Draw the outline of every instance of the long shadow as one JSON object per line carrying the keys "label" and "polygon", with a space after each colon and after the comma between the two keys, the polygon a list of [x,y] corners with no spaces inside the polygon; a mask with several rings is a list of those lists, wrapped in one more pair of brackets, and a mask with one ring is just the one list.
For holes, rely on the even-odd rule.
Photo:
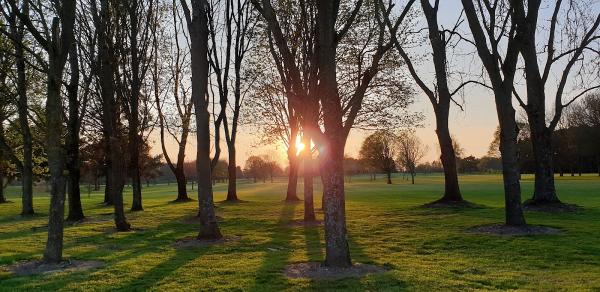
{"label": "long shadow", "polygon": [[262,263],[256,272],[255,284],[248,290],[253,291],[273,291],[282,290],[287,281],[282,272],[291,254],[292,250],[290,245],[293,235],[291,228],[286,224],[294,218],[295,210],[298,204],[283,204],[279,219],[271,234],[271,240],[267,245],[268,247]]}
{"label": "long shadow", "polygon": [[169,258],[163,261],[138,277],[132,279],[121,284],[117,287],[113,288],[113,290],[121,290],[125,291],[138,290],[147,290],[153,287],[158,283],[170,276],[178,269],[183,266],[201,256],[212,248],[209,246],[200,250],[196,249],[191,249],[187,250],[183,249],[176,249],[175,254]]}
{"label": "long shadow", "polygon": [[309,227],[304,227],[304,233],[306,249],[306,255],[309,261],[323,261],[324,258],[323,247],[319,230],[319,229],[323,227],[317,226],[313,226]]}
{"label": "long shadow", "polygon": [[[103,269],[111,266],[143,255],[152,252],[157,252],[169,242],[173,242],[177,236],[176,229],[180,229],[180,234],[188,231],[181,230],[183,215],[144,232],[131,232],[120,238],[109,238],[105,232],[71,241],[65,244],[64,249],[81,246],[82,243],[90,243],[98,246],[93,250],[82,252],[77,252],[71,255],[64,255],[70,258],[83,259],[90,259],[103,261],[104,256],[108,256]],[[185,251],[177,251],[173,257],[165,261],[148,271],[143,276],[129,281],[119,286],[123,290],[131,290],[130,286],[144,286],[138,289],[148,288],[155,284],[168,275],[187,262],[198,256],[198,252],[192,253]],[[44,290],[54,290],[66,287],[74,281],[81,282],[93,280],[90,272],[76,272],[65,277],[43,276],[43,280],[37,288]],[[20,254],[13,261],[21,259],[28,259],[41,256],[41,251],[24,254]],[[28,283],[32,276],[19,277],[13,276],[2,280]],[[121,251],[121,247],[125,247],[118,256],[113,257],[114,254]],[[36,280],[40,276],[33,276]],[[190,229],[195,228],[190,225]]]}

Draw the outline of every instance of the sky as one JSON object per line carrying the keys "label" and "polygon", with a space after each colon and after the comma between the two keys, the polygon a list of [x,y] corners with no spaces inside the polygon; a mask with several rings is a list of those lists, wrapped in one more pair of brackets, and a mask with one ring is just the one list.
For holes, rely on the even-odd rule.
{"label": "sky", "polygon": [[[450,132],[464,150],[464,156],[472,155],[479,157],[486,154],[498,122],[492,92],[477,85],[467,87],[463,94],[456,96],[457,101],[462,105],[463,109],[452,105],[449,121]],[[415,133],[429,149],[423,161],[431,161],[439,159],[439,153],[435,131],[435,118],[430,102],[410,77],[408,82],[415,90],[415,103],[410,106],[409,111],[420,112],[424,114],[423,126],[415,129]],[[267,155],[280,162],[283,166],[287,165],[286,150],[282,145],[261,145],[255,129],[248,126],[244,126],[239,129],[239,135],[237,147],[237,163],[243,167],[245,160],[252,155]],[[455,52],[448,53],[452,68],[457,71],[477,74],[481,72],[481,67],[475,55],[465,53],[474,51],[469,44],[464,43],[457,47]],[[461,7],[460,0],[446,0],[440,2],[439,24],[447,28],[453,26],[460,12]],[[425,49],[429,44],[428,42],[413,49],[411,53],[422,54],[424,61],[415,65],[422,78],[431,86],[434,77],[432,65]],[[357,157],[362,142],[369,133],[361,130],[352,130],[348,139],[345,152],[349,156]],[[195,137],[191,137],[187,150],[186,160],[195,160]],[[158,130],[149,137],[155,142],[152,150],[154,154],[163,154],[160,148]],[[167,147],[171,156],[175,157],[177,146],[172,141],[168,141]],[[222,153],[221,158],[226,159],[227,155],[224,140],[221,144]],[[517,80],[517,90],[522,91],[523,80]],[[542,17],[551,11],[549,6],[541,12]],[[468,30],[465,22],[462,29],[463,34],[468,35]],[[546,93],[552,94],[552,80]],[[424,27],[423,22],[414,26],[418,29]],[[593,9],[599,9],[596,4]],[[456,84],[451,84],[453,89]],[[513,102],[517,109],[517,104]]]}

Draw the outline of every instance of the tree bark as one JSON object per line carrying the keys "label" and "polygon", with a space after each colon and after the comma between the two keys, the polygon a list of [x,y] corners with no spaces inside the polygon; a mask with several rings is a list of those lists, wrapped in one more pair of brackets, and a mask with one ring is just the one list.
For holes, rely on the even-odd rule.
{"label": "tree bark", "polygon": [[194,104],[195,110],[197,133],[197,154],[196,165],[198,177],[198,195],[199,209],[198,216],[200,220],[200,230],[197,236],[198,239],[220,239],[222,237],[215,214],[213,196],[210,151],[210,115],[208,111],[208,102],[205,98],[207,91],[209,69],[208,54],[208,24],[207,11],[209,6],[206,0],[191,0],[192,8],[191,14],[188,8],[186,1],[182,0],[181,3],[184,8],[191,42],[192,92],[192,99]]}
{"label": "tree bark", "polygon": [[461,194],[458,179],[456,157],[456,155],[452,139],[448,127],[448,116],[446,113],[445,117],[441,115],[440,116],[436,115],[437,123],[437,127],[436,132],[441,152],[440,159],[442,163],[444,174],[445,191],[443,197],[438,201],[445,202],[462,202],[463,198]]}
{"label": "tree bark", "polygon": [[292,146],[293,143],[295,144],[295,140],[294,142],[290,142],[290,146],[288,150],[289,172],[287,189],[285,201],[288,202],[295,202],[300,201],[297,195],[298,167],[299,169],[298,159],[295,152],[295,146]]}
{"label": "tree bark", "polygon": [[[0,169],[0,204],[8,202],[4,194],[5,185],[4,182],[4,174],[1,168]],[[2,155],[2,149],[0,146],[0,158]]]}
{"label": "tree bark", "polygon": [[227,194],[226,201],[233,202],[239,201],[237,194],[236,185],[237,181],[236,162],[236,153],[235,140],[232,140],[232,142],[228,144],[228,190]]}
{"label": "tree bark", "polygon": [[303,153],[304,167],[304,172],[303,176],[304,182],[304,222],[311,222],[316,221],[316,218],[314,208],[313,173],[313,162],[311,150],[311,141],[310,137],[307,133],[303,133],[303,142],[305,146]]}
{"label": "tree bark", "polygon": [[[108,153],[105,161],[106,165],[106,173],[105,182],[104,199],[103,204],[107,206],[110,206],[114,204],[113,198],[110,192],[111,178],[111,174],[110,176],[111,171],[110,164],[110,160],[108,157]],[[108,139],[105,140],[108,141]],[[107,143],[109,142],[104,142]]]}
{"label": "tree bark", "polygon": [[326,252],[325,265],[333,267],[347,267],[351,266],[351,262],[349,248],[347,240],[347,235],[345,215],[345,198],[343,176],[343,147],[333,141],[327,144],[327,149],[330,149],[326,155],[320,155],[319,157],[322,181],[323,185],[323,207],[325,226]]}
{"label": "tree bark", "polygon": [[386,183],[388,184],[392,184],[391,177],[391,171],[387,171],[386,173],[387,181]]}
{"label": "tree bark", "polygon": [[79,69],[77,47],[75,43],[71,47],[69,54],[70,73],[71,79],[67,90],[69,106],[69,115],[67,123],[68,132],[66,142],[66,147],[68,150],[67,163],[66,167],[69,173],[67,189],[68,189],[68,194],[69,212],[67,217],[67,221],[78,221],[84,219],[84,215],[81,202],[80,181],[80,160],[79,156],[80,136],[80,115],[79,111],[80,103],[78,98],[79,80]]}
{"label": "tree bark", "polygon": [[130,133],[129,137],[130,141],[130,151],[131,155],[130,162],[130,168],[129,166],[132,188],[132,202],[131,211],[143,211],[142,198],[142,192],[141,194],[142,185],[140,176],[139,159],[139,137],[137,133],[138,131],[138,122],[136,116],[139,114],[136,112],[132,114],[132,120],[137,120],[133,123],[130,119]]}
{"label": "tree bark", "polygon": [[561,203],[556,193],[554,178],[554,165],[553,158],[552,133],[546,128],[545,124],[534,123],[534,125],[530,122],[536,119],[529,116],[531,133],[532,133],[531,138],[535,160],[535,181],[533,198],[527,203],[535,205],[538,204]]}
{"label": "tree bark", "polygon": [[182,167],[177,168],[175,174],[176,179],[178,188],[178,192],[177,199],[174,201],[181,202],[189,201],[192,200],[188,197],[187,190],[187,180],[183,169],[183,165],[180,166]]}
{"label": "tree bark", "polygon": [[522,208],[521,200],[520,173],[518,161],[518,147],[517,143],[518,129],[515,119],[515,112],[511,102],[511,94],[509,90],[506,94],[497,99],[497,109],[500,122],[500,150],[502,159],[503,173],[503,178],[505,193],[505,210],[506,224],[513,226],[524,226],[526,223]]}

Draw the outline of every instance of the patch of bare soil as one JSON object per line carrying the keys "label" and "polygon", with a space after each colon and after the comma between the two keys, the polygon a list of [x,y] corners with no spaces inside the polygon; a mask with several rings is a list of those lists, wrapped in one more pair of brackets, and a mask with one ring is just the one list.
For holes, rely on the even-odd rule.
{"label": "patch of bare soil", "polygon": [[66,260],[56,264],[52,264],[46,263],[40,260],[32,260],[34,261],[21,262],[7,267],[7,270],[14,275],[19,276],[38,274],[44,274],[58,272],[76,272],[99,268],[104,266],[104,263],[99,261],[70,260]]}
{"label": "patch of bare soil", "polygon": [[562,232],[561,230],[556,228],[545,226],[536,225],[516,226],[511,226],[503,224],[492,224],[486,225],[476,226],[468,229],[467,232],[474,233],[513,236],[539,235],[552,234],[558,234]]}
{"label": "patch of bare soil", "polygon": [[357,263],[348,268],[337,268],[324,266],[319,262],[307,262],[303,263],[296,263],[285,266],[284,275],[289,278],[305,278],[319,280],[332,280],[346,278],[359,278],[369,274],[376,274],[386,272],[386,268],[381,266]]}
{"label": "patch of bare soil", "polygon": [[451,208],[484,208],[485,206],[477,204],[472,203],[464,200],[462,201],[454,201],[439,200],[429,203],[423,205],[424,208],[432,208],[436,209]]}
{"label": "patch of bare soil", "polygon": [[312,221],[296,220],[292,220],[294,221],[290,221],[288,224],[289,227],[313,227],[322,226],[323,224],[323,222],[318,220]]}
{"label": "patch of bare soil", "polygon": [[560,202],[554,203],[535,203],[529,200],[523,204],[523,208],[528,211],[534,211],[550,213],[573,213],[578,212],[583,210],[583,207],[573,204],[569,204]]}
{"label": "patch of bare soil", "polygon": [[241,236],[224,236],[219,239],[210,240],[204,239],[199,239],[194,236],[192,237],[188,237],[178,240],[174,244],[173,242],[173,247],[180,249],[184,248],[203,247],[214,245],[227,244],[237,242],[241,240]]}

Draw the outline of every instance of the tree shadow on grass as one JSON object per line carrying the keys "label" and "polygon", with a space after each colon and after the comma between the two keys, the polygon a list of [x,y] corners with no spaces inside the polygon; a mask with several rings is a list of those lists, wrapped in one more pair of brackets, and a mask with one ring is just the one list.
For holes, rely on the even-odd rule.
{"label": "tree shadow on grass", "polygon": [[283,204],[279,219],[271,235],[271,241],[265,246],[268,246],[262,264],[256,272],[255,284],[248,290],[253,291],[264,291],[281,290],[288,280],[283,276],[282,272],[292,252],[290,244],[293,236],[293,229],[288,227],[287,223],[293,219],[295,214],[295,210],[298,204]]}
{"label": "tree shadow on grass", "polygon": [[175,249],[175,254],[137,277],[124,282],[117,287],[111,288],[114,290],[122,290],[126,291],[137,290],[147,290],[169,277],[178,269],[206,253],[212,247],[208,247],[200,249]]}

